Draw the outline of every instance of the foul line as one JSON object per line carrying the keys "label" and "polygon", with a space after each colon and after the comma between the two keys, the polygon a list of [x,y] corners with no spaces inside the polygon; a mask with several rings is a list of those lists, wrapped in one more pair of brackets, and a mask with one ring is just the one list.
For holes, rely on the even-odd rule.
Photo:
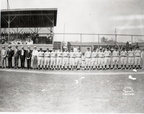
{"label": "foul line", "polygon": [[113,71],[53,71],[39,70],[23,70],[17,69],[19,70],[13,69],[0,69],[0,71],[10,72],[23,73],[30,73],[45,74],[50,74],[65,75],[111,75],[126,74],[144,74],[144,71],[137,72],[129,71],[122,71],[124,72],[120,71],[122,72],[117,71],[111,72]]}

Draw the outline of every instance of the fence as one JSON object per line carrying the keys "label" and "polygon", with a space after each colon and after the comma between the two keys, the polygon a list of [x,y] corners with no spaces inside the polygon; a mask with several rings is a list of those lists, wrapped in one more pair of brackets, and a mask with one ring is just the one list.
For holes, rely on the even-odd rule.
{"label": "fence", "polygon": [[119,42],[126,43],[127,41],[130,42],[135,43],[140,42],[144,42],[144,35],[138,35],[122,34],[96,34],[80,33],[55,33],[54,36],[54,41],[64,41],[71,42],[69,41],[76,42],[99,42],[97,43],[106,42]]}

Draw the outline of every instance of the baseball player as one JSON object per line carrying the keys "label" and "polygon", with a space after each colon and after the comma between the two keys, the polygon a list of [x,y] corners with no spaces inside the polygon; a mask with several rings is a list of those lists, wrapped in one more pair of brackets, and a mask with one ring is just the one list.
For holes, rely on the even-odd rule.
{"label": "baseball player", "polygon": [[104,59],[104,54],[102,50],[102,47],[100,47],[98,53],[97,52],[98,56],[98,63],[97,61],[98,66],[98,70],[103,69],[104,63],[103,65]]}
{"label": "baseball player", "polygon": [[52,70],[54,70],[56,65],[56,53],[54,48],[50,54],[51,55],[50,68]]}
{"label": "baseball player", "polygon": [[71,70],[74,70],[75,66],[75,53],[72,48],[69,54],[69,66]]}
{"label": "baseball player", "polygon": [[93,49],[93,51],[91,55],[91,68],[92,70],[96,69],[97,59],[97,54],[96,49]]}
{"label": "baseball player", "polygon": [[63,58],[62,64],[63,70],[67,70],[68,68],[68,62],[69,52],[67,50],[66,48],[63,53],[62,52]]}
{"label": "baseball player", "polygon": [[84,70],[85,68],[85,63],[86,65],[85,60],[85,53],[82,53],[81,60],[81,69]]}
{"label": "baseball player", "polygon": [[127,54],[128,56],[126,49],[127,48],[122,48],[124,49],[120,51],[120,59],[121,69],[126,69],[127,65],[126,67],[127,63]]}
{"label": "baseball player", "polygon": [[62,68],[62,59],[63,61],[62,56],[62,51],[60,49],[57,51],[57,55],[56,66],[57,70],[61,70]]}
{"label": "baseball player", "polygon": [[111,52],[108,47],[107,48],[104,52],[104,61],[105,69],[110,69],[111,67],[110,62],[111,64]]}
{"label": "baseball player", "polygon": [[44,58],[44,53],[41,47],[38,53],[38,69],[42,69],[43,68]]}
{"label": "baseball player", "polygon": [[118,69],[119,65],[118,67],[119,61],[119,52],[117,47],[115,47],[114,51],[112,53],[112,59],[113,69]]}
{"label": "baseball player", "polygon": [[91,62],[91,53],[90,48],[87,48],[87,51],[85,53],[85,61],[86,63],[85,68],[86,70],[90,70]]}
{"label": "baseball player", "polygon": [[51,52],[50,54],[49,48],[47,48],[45,53],[44,54],[44,65],[45,69],[50,69],[50,58]]}
{"label": "baseball player", "polygon": [[81,64],[81,58],[82,54],[79,48],[78,51],[75,53],[76,57],[75,59],[76,67],[77,70],[80,70]]}
{"label": "baseball player", "polygon": [[140,69],[141,68],[140,63],[141,65],[141,50],[137,47],[135,51],[134,50],[134,55],[135,61],[134,59],[135,63],[135,67],[136,69]]}
{"label": "baseball player", "polygon": [[134,52],[132,48],[132,46],[128,52],[128,69],[132,69],[133,68],[134,60]]}

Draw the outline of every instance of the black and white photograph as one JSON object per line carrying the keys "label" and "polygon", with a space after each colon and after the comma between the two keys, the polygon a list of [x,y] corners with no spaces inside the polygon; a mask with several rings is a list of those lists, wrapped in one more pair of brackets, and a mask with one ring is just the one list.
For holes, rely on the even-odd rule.
{"label": "black and white photograph", "polygon": [[1,20],[0,29],[0,112],[20,112],[61,113],[144,113],[144,0],[0,0],[0,16]]}

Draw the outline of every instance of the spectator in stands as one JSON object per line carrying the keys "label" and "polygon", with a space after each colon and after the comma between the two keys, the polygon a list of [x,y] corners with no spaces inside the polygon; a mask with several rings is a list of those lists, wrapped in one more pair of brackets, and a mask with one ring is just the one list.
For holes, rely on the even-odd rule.
{"label": "spectator in stands", "polygon": [[12,59],[14,52],[11,48],[10,44],[8,47],[9,48],[7,52],[8,62],[8,68],[12,68]]}
{"label": "spectator in stands", "polygon": [[30,69],[31,65],[31,61],[32,53],[29,46],[27,47],[28,49],[26,52],[26,57],[27,65],[27,69]]}
{"label": "spectator in stands", "polygon": [[6,68],[6,62],[7,52],[5,48],[5,46],[2,46],[1,54],[1,58],[2,68]]}
{"label": "spectator in stands", "polygon": [[17,69],[18,67],[19,62],[20,50],[19,51],[18,46],[16,46],[14,52],[14,68]]}
{"label": "spectator in stands", "polygon": [[26,41],[26,44],[30,45],[34,43],[33,42],[30,38]]}
{"label": "spectator in stands", "polygon": [[21,67],[22,69],[25,68],[25,61],[26,51],[23,46],[22,46],[20,54],[21,63]]}

